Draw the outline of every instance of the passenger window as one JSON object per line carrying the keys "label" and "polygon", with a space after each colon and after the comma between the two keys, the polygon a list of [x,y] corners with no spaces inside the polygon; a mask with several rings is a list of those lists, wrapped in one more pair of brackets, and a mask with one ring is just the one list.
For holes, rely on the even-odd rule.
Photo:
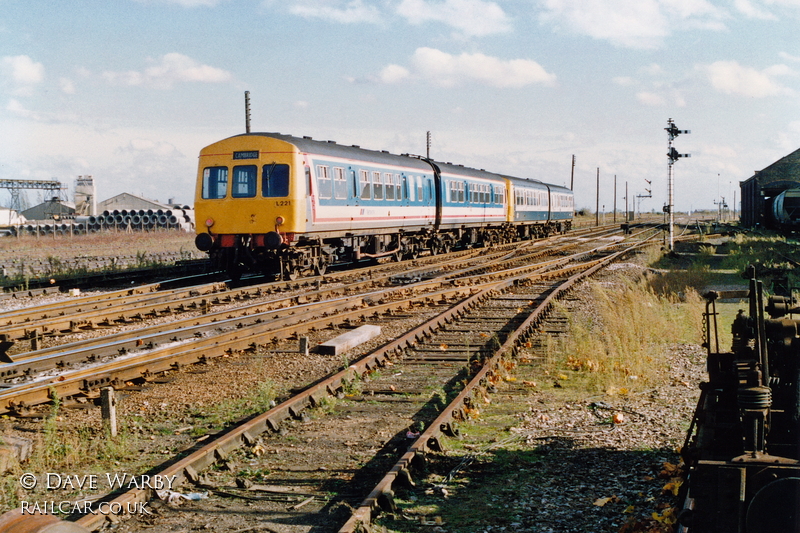
{"label": "passenger window", "polygon": [[414,176],[409,176],[404,178],[405,183],[407,190],[407,196],[410,202],[415,201],[415,195]]}
{"label": "passenger window", "polygon": [[361,191],[360,194],[360,198],[366,200],[371,199],[371,188],[369,180],[369,176],[368,171],[362,169],[359,173],[359,182]]}
{"label": "passenger window", "polygon": [[373,170],[372,174],[373,192],[373,199],[378,200],[383,200],[383,187],[381,179],[381,173]]}
{"label": "passenger window", "polygon": [[256,183],[257,167],[254,165],[247,165],[245,166],[237,166],[233,168],[232,197],[237,198],[248,198],[255,197],[256,193]]}
{"label": "passenger window", "polygon": [[285,197],[289,195],[289,165],[272,163],[272,164],[263,166],[262,175],[262,197]]}
{"label": "passenger window", "polygon": [[329,167],[325,166],[319,164],[316,168],[317,173],[318,193],[319,198],[324,199],[328,199],[332,198],[332,182],[328,174]]}
{"label": "passenger window", "polygon": [[206,167],[203,172],[202,199],[220,199],[225,197],[227,192],[228,172],[228,167]]}
{"label": "passenger window", "polygon": [[417,190],[417,197],[419,201],[423,201],[424,200],[423,195],[423,190],[422,177],[420,176],[416,176]]}
{"label": "passenger window", "polygon": [[395,189],[393,181],[393,175],[388,173],[384,173],[385,194],[387,200],[395,200]]}
{"label": "passenger window", "polygon": [[400,175],[398,174],[394,174],[393,179],[394,186],[395,188],[396,200],[401,201],[402,199],[402,190],[401,186]]}
{"label": "passenger window", "polygon": [[347,183],[345,177],[345,173],[344,168],[338,167],[334,167],[334,197],[337,199],[343,199],[347,198]]}

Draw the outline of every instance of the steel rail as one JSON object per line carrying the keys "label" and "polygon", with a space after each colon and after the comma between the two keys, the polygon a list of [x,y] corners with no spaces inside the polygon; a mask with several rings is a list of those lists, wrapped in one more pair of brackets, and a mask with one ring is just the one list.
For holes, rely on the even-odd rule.
{"label": "steel rail", "polygon": [[[393,508],[393,485],[399,478],[410,479],[410,473],[415,462],[422,458],[428,450],[440,451],[442,447],[438,437],[448,430],[453,420],[463,418],[464,408],[469,406],[473,394],[479,390],[485,390],[488,380],[496,371],[505,357],[515,356],[518,342],[526,340],[531,331],[549,310],[555,300],[573,288],[575,284],[592,275],[634,249],[645,245],[648,241],[643,241],[634,247],[617,252],[597,262],[593,266],[574,274],[547,295],[528,317],[506,340],[503,344],[470,381],[458,396],[443,409],[441,413],[415,441],[406,453],[401,457],[352,514],[350,519],[340,528],[339,533],[369,533],[372,521],[382,508]],[[506,284],[516,282],[511,279],[495,288],[500,291]]]}
{"label": "steel rail", "polygon": [[[206,362],[214,358],[236,352],[254,350],[260,340],[264,343],[273,343],[306,332],[335,327],[334,322],[365,320],[369,317],[406,309],[418,305],[433,304],[455,298],[464,298],[480,289],[473,286],[453,286],[398,301],[374,304],[371,300],[372,296],[345,297],[328,308],[335,314],[321,317],[299,315],[282,320],[268,321],[258,318],[248,325],[240,324],[228,326],[232,330],[210,338],[195,338],[129,355],[99,366],[70,371],[29,383],[25,383],[0,391],[0,414],[25,412],[33,406],[51,401],[54,395],[66,399],[80,395],[84,396],[105,386],[124,388],[124,383],[131,380],[147,378],[166,371],[175,370],[187,365]],[[560,270],[518,275],[513,279],[536,276],[536,279],[546,279],[585,267],[585,265],[574,265]],[[490,282],[482,284],[488,290],[503,282]],[[397,287],[398,292],[406,291],[407,287]],[[588,264],[597,264],[598,259]]]}
{"label": "steel rail", "polygon": [[[205,315],[195,316],[142,330],[124,332],[109,336],[30,352],[13,363],[0,366],[0,378],[7,382],[16,383],[34,380],[36,374],[56,369],[63,371],[72,368],[118,357],[137,350],[152,349],[165,342],[175,343],[203,336],[208,336],[210,327],[219,332],[234,328],[240,329],[268,320],[276,329],[285,325],[313,319],[319,314],[336,312],[339,299],[343,297],[351,301],[353,296],[348,294],[354,287],[334,288],[316,291],[302,295],[252,304]],[[388,297],[395,293],[410,291],[421,292],[435,290],[439,283],[446,282],[460,284],[479,285],[527,272],[541,272],[567,263],[592,252],[592,250],[551,260],[491,273],[459,278],[464,271],[445,273],[426,281],[404,286],[380,287],[376,291],[360,295],[367,299]],[[373,279],[359,284],[364,289],[374,289],[381,281]],[[9,391],[22,389],[7,385]],[[498,265],[511,260],[500,258]],[[513,253],[506,254],[505,258],[513,257]],[[284,317],[292,316],[288,323]],[[303,305],[300,301],[313,303]],[[533,256],[525,255],[522,260]]]}
{"label": "steel rail", "polygon": [[[68,368],[74,365],[114,357],[140,348],[144,345],[152,346],[165,342],[175,342],[196,336],[209,325],[221,328],[234,317],[255,316],[279,310],[270,320],[275,320],[283,315],[297,313],[300,302],[321,302],[326,298],[333,299],[356,290],[373,289],[394,278],[394,274],[385,274],[381,277],[368,279],[345,288],[339,287],[319,290],[308,293],[256,303],[216,312],[210,312],[205,304],[207,300],[180,303],[174,310],[181,312],[202,310],[203,314],[141,329],[113,334],[109,336],[41,349],[23,354],[15,354],[13,363],[0,365],[0,380],[28,379],[36,373],[56,368]],[[542,251],[516,256],[518,249],[496,257],[492,267],[496,271],[505,263],[531,260],[548,253],[560,253],[575,245],[571,244],[556,248],[552,252]],[[442,273],[427,280],[454,280],[460,277],[462,283],[480,283],[487,280],[486,275],[464,278],[476,268],[469,267],[460,270]],[[530,271],[567,262],[574,256],[527,265],[523,270]],[[235,300],[245,300],[250,296],[238,294],[233,296],[226,295],[222,304]],[[493,275],[496,279],[515,274],[513,269],[507,269]],[[403,286],[415,290],[425,290],[426,285],[417,283]],[[378,289],[386,295],[398,290],[394,286]],[[253,289],[258,293],[269,291],[270,287],[260,287]],[[319,304],[319,312],[324,312],[324,304]],[[449,261],[451,265],[461,261]],[[216,304],[221,302],[211,300]]]}
{"label": "steel rail", "polygon": [[[103,337],[50,347],[14,355],[14,362],[0,366],[0,379],[6,380],[29,376],[35,373],[57,367],[63,368],[86,361],[93,361],[105,357],[113,357],[139,348],[143,345],[153,345],[167,341],[174,342],[197,335],[203,325],[218,325],[236,317],[255,316],[278,311],[277,315],[267,318],[275,320],[286,314],[295,314],[303,302],[316,302],[320,312],[325,312],[323,301],[351,295],[355,291],[374,290],[366,296],[374,296],[378,293],[387,294],[404,289],[390,283],[394,275],[390,273],[353,283],[345,287],[333,287],[246,305],[214,312],[209,311],[208,300],[178,302],[174,308],[170,306],[175,312],[199,311],[204,313],[164,324],[160,324],[133,331],[122,332]],[[223,301],[211,300],[212,304],[222,304],[245,300],[253,296],[240,293],[233,296],[226,295]],[[256,294],[271,294],[273,290],[283,288],[279,285],[253,287]],[[405,289],[426,290],[427,284],[404,285]],[[504,252],[504,256],[499,254],[496,259],[501,262],[513,256],[515,252]],[[426,281],[444,280],[448,276],[445,272]],[[298,282],[295,287],[302,287]]]}
{"label": "steel rail", "polygon": [[[255,436],[268,430],[277,431],[285,420],[299,415],[305,408],[318,404],[322,397],[333,394],[342,387],[342,383],[363,375],[385,364],[388,359],[400,356],[403,350],[430,335],[435,331],[485,300],[498,291],[498,287],[508,287],[521,282],[561,276],[586,268],[586,264],[572,266],[558,271],[541,274],[525,274],[506,281],[492,283],[480,290],[463,287],[451,290],[461,294],[474,293],[463,299],[456,305],[438,315],[433,319],[417,327],[328,378],[321,381],[266,412],[237,427],[225,435],[166,468],[159,475],[177,476],[174,487],[187,480],[197,480],[197,472],[244,444],[255,443]],[[112,501],[122,503],[124,507],[129,502],[142,502],[153,496],[147,489],[135,489],[115,497]],[[78,524],[90,529],[98,529],[108,517],[87,515],[77,520]],[[590,261],[591,268],[599,265],[602,260]]]}

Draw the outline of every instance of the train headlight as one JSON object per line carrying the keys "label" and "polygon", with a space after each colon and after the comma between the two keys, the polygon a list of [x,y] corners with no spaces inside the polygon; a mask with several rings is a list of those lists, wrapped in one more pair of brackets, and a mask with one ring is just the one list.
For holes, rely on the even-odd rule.
{"label": "train headlight", "polygon": [[285,220],[282,216],[278,216],[275,221],[276,225],[276,226],[280,226],[284,224]]}
{"label": "train headlight", "polygon": [[215,221],[214,222],[213,218],[207,218],[205,222],[206,227],[210,228],[211,227],[213,226]]}

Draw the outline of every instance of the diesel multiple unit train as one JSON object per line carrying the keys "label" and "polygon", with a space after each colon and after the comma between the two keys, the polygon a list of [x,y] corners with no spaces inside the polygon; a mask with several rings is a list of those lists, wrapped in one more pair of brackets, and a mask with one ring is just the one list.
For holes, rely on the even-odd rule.
{"label": "diesel multiple unit train", "polygon": [[541,237],[570,230],[574,208],[572,190],[534,180],[511,177],[416,156],[396,154],[273,133],[247,133],[219,141],[201,149],[195,203],[197,227],[196,247],[208,253],[216,268],[227,271],[234,278],[245,272],[261,272],[291,279],[306,273],[323,274],[330,265],[389,256],[398,260],[417,257],[424,250],[436,255],[452,249]]}

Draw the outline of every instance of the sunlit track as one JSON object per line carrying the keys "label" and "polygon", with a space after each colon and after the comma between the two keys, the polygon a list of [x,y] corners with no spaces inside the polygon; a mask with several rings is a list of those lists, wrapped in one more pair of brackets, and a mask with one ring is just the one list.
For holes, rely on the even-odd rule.
{"label": "sunlit track", "polygon": [[[445,288],[437,281],[420,282],[438,286],[436,291],[426,295],[415,305],[411,301],[376,303],[365,311],[379,317],[397,306],[422,305],[439,310],[435,318],[416,327],[362,359],[213,441],[159,471],[158,475],[178,476],[176,481],[201,483],[199,472],[242,445],[253,446],[259,434],[279,430],[286,420],[297,416],[307,407],[318,404],[325,395],[334,394],[345,384],[372,370],[393,363],[392,380],[383,385],[381,378],[372,379],[367,386],[371,390],[369,410],[363,402],[352,401],[356,411],[348,411],[346,405],[309,431],[320,431],[326,424],[336,426],[357,422],[359,427],[390,432],[390,441],[406,439],[406,419],[411,414],[425,428],[406,454],[369,462],[374,468],[367,468],[333,499],[345,502],[356,509],[352,519],[342,526],[342,531],[368,530],[371,518],[383,507],[391,507],[392,482],[413,476],[418,459],[439,446],[438,435],[453,430],[453,424],[488,393],[492,381],[502,376],[520,341],[524,342],[555,299],[580,280],[616,260],[647,241],[642,240],[615,253],[607,253],[608,242],[577,253],[584,259],[567,264],[548,261],[531,270],[511,273],[501,281],[489,281],[478,276],[468,278],[465,286]],[[314,464],[313,445],[302,445],[302,435],[289,435],[296,450],[286,459],[308,467],[297,467],[297,484],[313,494],[330,493],[325,472],[342,467],[326,465],[323,470]],[[147,490],[134,490],[114,497],[115,502],[147,501],[153,495]],[[454,399],[447,405],[431,403],[430,393],[421,392],[434,384]],[[78,520],[79,524],[92,529],[101,527],[107,517],[88,515]],[[390,400],[396,394],[403,394],[405,398],[398,421],[399,403]],[[378,484],[372,492],[364,491],[364,479]],[[308,512],[325,511],[315,504],[309,504]],[[314,478],[303,478],[304,472],[320,471]],[[272,440],[265,440],[259,446],[271,446]],[[352,450],[352,443],[342,442],[346,449]],[[463,387],[457,386],[462,380],[468,383]]]}
{"label": "sunlit track", "polygon": [[[232,329],[240,330],[260,326],[259,334],[264,335],[263,324],[268,322],[278,329],[319,315],[324,316],[340,311],[342,299],[346,302],[355,302],[355,295],[359,294],[369,302],[392,297],[397,292],[424,294],[435,289],[435,284],[419,283],[399,289],[392,274],[384,274],[342,287],[322,288],[322,283],[313,284],[300,294],[292,294],[282,297],[273,293],[280,287],[257,287],[254,294],[272,292],[271,298],[252,303],[246,301],[254,296],[248,293],[215,297],[214,303],[219,304],[218,298],[235,305],[214,313],[206,306],[194,306],[192,316],[167,323],[35,351],[17,355],[14,362],[0,367],[0,377],[9,389],[17,385],[61,374],[69,370],[90,365],[95,367],[121,357],[129,358],[136,352],[151,351],[163,345],[188,342],[200,338],[221,335]],[[605,244],[575,255],[561,256],[576,245],[572,243],[536,252],[518,250],[486,255],[483,259],[491,266],[464,266],[463,261],[452,260],[441,263],[435,275],[424,267],[407,272],[413,277],[459,285],[474,285],[502,279],[525,272],[541,271],[574,261],[581,254],[596,253],[618,243]],[[15,404],[19,409],[28,404]],[[557,259],[545,259],[554,255]]]}
{"label": "sunlit track", "polygon": [[[205,361],[234,351],[252,349],[254,343],[272,342],[307,331],[329,327],[333,321],[363,320],[365,316],[406,309],[432,301],[449,300],[497,283],[504,278],[523,275],[552,275],[548,270],[608,247],[604,245],[593,250],[581,251],[574,255],[513,268],[503,271],[461,278],[444,275],[441,280],[434,279],[409,285],[389,287],[353,295],[343,295],[344,290],[323,291],[325,297],[311,293],[304,295],[304,299],[322,301],[298,305],[296,296],[291,299],[295,304],[276,312],[272,310],[257,312],[259,304],[252,305],[239,317],[210,319],[209,323],[158,332],[158,339],[139,338],[134,340],[124,336],[116,342],[93,344],[87,349],[76,348],[70,352],[54,350],[52,354],[0,367],[0,376],[7,380],[6,388],[0,395],[0,412],[26,412],[31,406],[50,401],[53,391],[65,399],[78,395],[90,395],[102,386],[124,387],[126,381],[140,379],[184,365]],[[372,288],[377,282],[373,280],[367,284]],[[69,371],[70,366],[83,368]],[[43,372],[55,368],[57,372]]]}

